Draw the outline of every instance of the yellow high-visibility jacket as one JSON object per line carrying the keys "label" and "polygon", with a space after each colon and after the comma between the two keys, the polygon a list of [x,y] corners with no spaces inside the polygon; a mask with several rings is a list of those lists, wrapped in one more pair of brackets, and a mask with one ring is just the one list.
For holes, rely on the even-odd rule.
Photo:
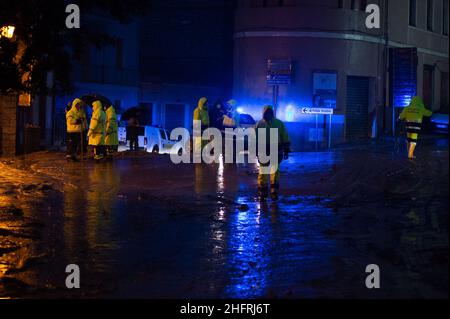
{"label": "yellow high-visibility jacket", "polygon": [[106,111],[106,128],[105,145],[111,146],[115,146],[119,144],[118,135],[118,125],[117,116],[115,110],[113,106],[110,106]]}
{"label": "yellow high-visibility jacket", "polygon": [[[263,119],[258,122],[255,127],[256,135],[258,139],[258,129],[266,129],[266,144],[270,144],[270,129],[273,128],[277,128],[278,130],[278,140],[279,148],[286,148],[290,146],[290,141],[287,129],[282,121],[276,118],[274,118],[269,122],[267,122],[267,121]],[[269,106],[265,106],[264,113],[269,107]]]}
{"label": "yellow high-visibility jacket", "polygon": [[71,109],[66,113],[66,117],[67,131],[69,133],[77,133],[81,132],[82,128],[82,126],[81,122],[77,122],[81,120],[82,120],[82,115],[80,111],[75,108],[77,107],[75,107],[77,104],[83,102],[79,99],[75,99],[72,103]]}
{"label": "yellow high-visibility jacket", "polygon": [[402,120],[412,123],[422,123],[423,118],[424,116],[428,117],[432,115],[432,111],[429,110],[425,108],[423,101],[419,96],[415,96],[408,107],[404,108],[399,117],[401,121]]}
{"label": "yellow high-visibility jacket", "polygon": [[105,135],[106,115],[103,110],[102,105],[100,101],[95,101],[93,104],[93,112],[92,117],[90,122],[90,126],[88,134],[89,140],[89,145],[96,146],[105,145]]}
{"label": "yellow high-visibility jacket", "polygon": [[193,119],[194,120],[201,121],[202,129],[205,129],[209,127],[210,123],[208,110],[206,105],[207,99],[204,97],[200,99],[198,103],[198,107],[194,110]]}

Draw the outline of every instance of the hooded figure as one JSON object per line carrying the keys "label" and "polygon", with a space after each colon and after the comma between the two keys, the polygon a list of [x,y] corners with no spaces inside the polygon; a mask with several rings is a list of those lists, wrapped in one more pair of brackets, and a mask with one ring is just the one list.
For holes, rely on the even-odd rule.
{"label": "hooded figure", "polygon": [[223,125],[225,113],[225,109],[222,102],[220,100],[216,101],[213,107],[209,109],[209,114],[210,126],[216,128],[220,130],[224,130],[224,125]]}
{"label": "hooded figure", "polygon": [[278,149],[278,160],[276,163],[272,163],[273,167],[269,167],[269,164],[264,164],[260,162],[260,169],[258,177],[258,192],[260,199],[264,200],[268,194],[268,175],[270,175],[270,183],[271,197],[274,201],[278,199],[279,185],[280,176],[279,165],[283,159],[288,159],[290,151],[290,142],[288,133],[283,122],[276,118],[275,117],[273,107],[269,105],[264,107],[263,115],[263,119],[258,122],[255,127],[258,147],[259,147],[259,135],[258,133],[260,129],[266,130],[266,134],[265,149],[267,155],[270,151],[270,129],[277,129]]}
{"label": "hooded figure", "polygon": [[106,112],[106,116],[105,143],[107,150],[107,157],[112,160],[113,155],[117,150],[119,142],[118,137],[118,124],[117,117],[115,109],[112,105],[107,108]]}
{"label": "hooded figure", "polygon": [[[209,115],[208,110],[208,101],[206,97],[202,97],[199,101],[198,103],[198,107],[194,110],[193,116],[193,120],[196,121],[200,121],[201,125],[201,131],[196,133],[200,135],[201,136],[195,136],[194,138],[194,152],[198,151],[202,152],[200,151],[207,145],[208,141],[206,140],[202,140],[202,137],[201,137],[203,130],[207,129],[210,125]],[[194,127],[194,132],[195,130],[195,125]],[[195,131],[194,134],[195,135]]]}
{"label": "hooded figure", "polygon": [[94,101],[93,104],[93,113],[91,118],[89,130],[88,134],[89,140],[89,145],[94,146],[94,159],[98,161],[104,158],[105,133],[106,118],[106,114],[103,110],[102,103],[99,101]]}
{"label": "hooded figure", "polygon": [[210,123],[209,115],[208,110],[208,101],[206,97],[202,97],[198,102],[198,107],[194,110],[193,119],[194,120],[201,121],[202,129],[205,129],[209,127]]}
{"label": "hooded figure", "polygon": [[77,98],[72,103],[71,108],[67,111],[66,115],[67,133],[67,152],[66,156],[67,160],[78,161],[76,157],[77,149],[80,144],[82,132],[83,119],[82,116],[81,109],[83,102]]}
{"label": "hooded figure", "polygon": [[231,121],[228,123],[232,124],[228,126],[234,126],[238,127],[239,125],[240,115],[237,111],[237,101],[233,99],[229,100],[226,104],[227,106],[227,110],[226,112]]}
{"label": "hooded figure", "polygon": [[418,136],[421,130],[423,118],[424,116],[428,117],[432,115],[432,111],[426,109],[421,97],[417,96],[412,98],[410,105],[403,109],[399,117],[399,119],[406,122],[407,139],[408,157],[410,159],[415,159],[414,152],[417,144]]}

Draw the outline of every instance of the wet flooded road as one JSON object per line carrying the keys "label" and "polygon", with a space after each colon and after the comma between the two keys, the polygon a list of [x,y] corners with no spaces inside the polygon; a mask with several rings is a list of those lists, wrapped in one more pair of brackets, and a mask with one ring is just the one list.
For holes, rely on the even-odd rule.
{"label": "wet flooded road", "polygon": [[[255,200],[257,169],[251,165],[173,165],[166,156],[125,156],[112,163],[97,165],[90,162],[67,164],[58,153],[42,153],[2,165],[0,200],[0,297],[49,297],[180,298],[317,298],[374,298],[445,297],[448,292],[448,142],[439,148],[423,148],[424,161],[408,162],[382,145],[369,146],[365,149],[338,150],[331,152],[294,154],[282,167],[282,193],[278,202],[259,203]],[[365,266],[374,263],[382,270],[382,289],[376,291],[365,288]],[[65,286],[65,266],[76,263],[81,268],[81,290],[68,290]]]}

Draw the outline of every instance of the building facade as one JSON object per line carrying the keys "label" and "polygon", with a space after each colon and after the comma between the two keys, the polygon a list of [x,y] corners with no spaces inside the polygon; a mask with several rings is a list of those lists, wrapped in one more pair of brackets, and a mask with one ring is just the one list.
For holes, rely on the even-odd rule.
{"label": "building facade", "polygon": [[139,49],[140,23],[137,19],[125,24],[106,16],[97,14],[85,17],[84,27],[99,31],[109,36],[109,42],[100,46],[91,45],[84,51],[82,60],[74,64],[72,70],[72,77],[74,92],[63,96],[56,96],[54,100],[53,124],[51,128],[51,133],[52,144],[64,144],[65,116],[65,107],[76,97],[91,93],[99,94],[109,98],[119,113],[139,104],[139,85],[140,81],[139,64]]}
{"label": "building facade", "polygon": [[225,99],[230,98],[232,87],[233,28],[234,6],[234,1],[224,0],[158,0],[153,2],[146,17],[142,19],[141,30],[141,51],[140,58],[141,72],[140,105],[150,111],[151,116],[146,119],[146,124],[158,125],[171,129],[178,127],[191,128],[193,111],[197,106],[197,102],[201,96],[207,96],[211,104],[217,99]]}
{"label": "building facade", "polygon": [[[168,129],[179,127],[191,128],[193,111],[200,97],[205,96],[213,103],[216,99],[236,99],[239,104],[239,111],[250,114],[257,120],[261,118],[264,104],[275,104],[278,117],[287,123],[295,150],[321,148],[355,139],[394,133],[396,117],[400,109],[396,97],[404,83],[412,89],[401,93],[403,101],[407,102],[413,92],[423,97],[428,108],[448,114],[448,0],[213,0],[157,0],[152,2],[146,14],[130,23],[122,24],[100,13],[86,17],[83,26],[106,32],[113,41],[106,45],[89,47],[81,61],[73,66],[74,93],[63,96],[44,96],[34,99],[32,106],[27,109],[21,108],[14,115],[22,131],[17,130],[17,146],[23,144],[25,124],[40,128],[41,144],[47,146],[64,144],[65,126],[64,112],[66,105],[76,97],[93,92],[108,96],[119,112],[140,105],[144,110],[141,124],[162,126]],[[366,6],[376,4],[380,10],[380,28],[368,28]],[[408,82],[397,81],[405,70],[396,66],[402,55],[401,48],[411,57],[408,61]],[[333,108],[333,115],[308,114],[311,107]],[[3,134],[3,146],[14,137]],[[50,73],[47,81],[51,87],[52,77]]]}
{"label": "building facade", "polygon": [[[448,41],[448,11],[443,9],[449,5],[447,0],[386,1],[330,0],[240,0],[236,14],[234,41],[234,95],[240,101],[242,111],[251,114],[256,118],[261,117],[261,106],[268,103],[276,104],[278,117],[288,122],[295,149],[307,149],[315,146],[317,139],[319,146],[325,147],[332,143],[339,143],[353,139],[372,137],[392,131],[392,121],[399,108],[392,108],[390,84],[389,48],[417,48],[417,61],[416,94],[423,96],[429,108],[436,110],[448,108]],[[370,4],[376,4],[380,9],[380,28],[367,28],[366,21],[368,14],[365,8]],[[334,107],[334,116],[304,114],[306,107]],[[270,79],[277,70],[284,76],[289,76],[289,81],[282,81],[276,86]]]}

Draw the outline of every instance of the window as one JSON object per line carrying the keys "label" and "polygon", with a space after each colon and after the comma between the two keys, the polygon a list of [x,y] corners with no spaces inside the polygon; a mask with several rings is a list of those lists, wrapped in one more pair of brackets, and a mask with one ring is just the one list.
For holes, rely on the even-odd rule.
{"label": "window", "polygon": [[427,30],[429,31],[433,31],[434,29],[434,0],[427,0]]}
{"label": "window", "polygon": [[443,34],[448,36],[449,22],[449,1],[447,0],[443,0]]}
{"label": "window", "polygon": [[365,10],[367,6],[367,0],[352,0],[351,3],[351,9],[354,10],[365,11]]}
{"label": "window", "polygon": [[416,0],[410,0],[409,3],[409,25],[415,27],[417,24],[416,19],[417,15]]}
{"label": "window", "polygon": [[360,9],[361,11],[365,11],[367,6],[367,0],[360,0]]}
{"label": "window", "polygon": [[441,95],[440,102],[441,106],[440,108],[440,112],[447,113],[449,112],[449,92],[448,88],[449,84],[449,73],[447,72],[441,72],[441,86],[440,97]]}
{"label": "window", "polygon": [[427,108],[432,109],[433,104],[434,82],[434,67],[431,65],[424,65],[423,68],[423,92],[422,94],[423,100]]}

